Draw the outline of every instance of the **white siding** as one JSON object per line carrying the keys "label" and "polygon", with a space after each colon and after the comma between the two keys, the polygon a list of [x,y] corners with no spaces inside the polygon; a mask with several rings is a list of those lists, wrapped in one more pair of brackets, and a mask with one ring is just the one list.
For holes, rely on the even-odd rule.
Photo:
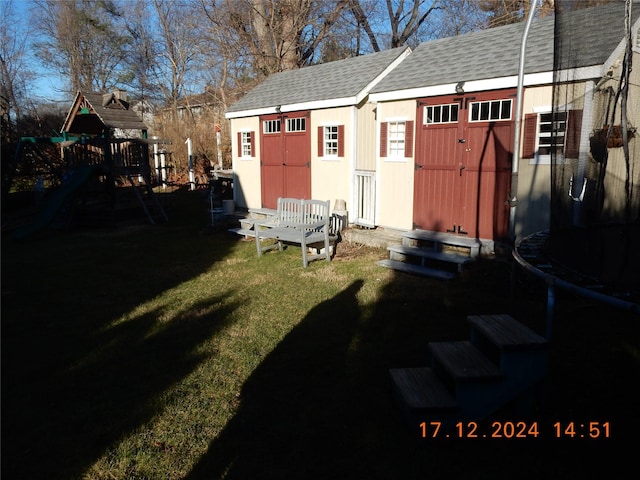
{"label": "white siding", "polygon": [[[261,208],[260,140],[260,124],[258,116],[246,118],[232,119],[231,120],[232,165],[234,176],[234,200],[237,206],[241,208]],[[254,155],[251,159],[240,158],[240,152],[238,152],[238,132],[243,131],[254,131]]]}
{"label": "white siding", "polygon": [[416,106],[416,100],[379,103],[377,109],[376,143],[377,171],[377,217],[376,222],[378,226],[395,229],[411,230],[413,226],[414,157],[401,160],[388,161],[384,158],[379,157],[379,145],[380,123],[393,119],[397,120],[402,119],[415,122]]}
{"label": "white siding", "polygon": [[[337,198],[347,202],[350,198],[351,167],[354,136],[353,121],[353,107],[340,107],[342,108],[324,109],[311,112],[311,191],[313,199],[330,200],[332,209]],[[335,158],[318,158],[318,127],[326,125],[344,125],[344,156]]]}

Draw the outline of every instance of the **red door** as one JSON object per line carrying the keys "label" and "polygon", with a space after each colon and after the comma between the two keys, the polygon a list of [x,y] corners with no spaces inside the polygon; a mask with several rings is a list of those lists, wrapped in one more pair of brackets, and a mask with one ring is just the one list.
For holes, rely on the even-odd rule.
{"label": "red door", "polygon": [[261,137],[262,153],[261,170],[262,206],[266,208],[277,208],[277,197],[304,198],[309,199],[311,195],[311,172],[310,168],[311,152],[310,132],[308,122],[309,117],[308,112],[297,112],[285,114],[261,116]]}
{"label": "red door", "polygon": [[414,189],[414,227],[431,231],[452,233],[476,238],[495,239],[506,237],[508,232],[508,206],[513,138],[513,123],[514,91],[498,91],[467,95],[456,95],[426,99],[418,102]]}

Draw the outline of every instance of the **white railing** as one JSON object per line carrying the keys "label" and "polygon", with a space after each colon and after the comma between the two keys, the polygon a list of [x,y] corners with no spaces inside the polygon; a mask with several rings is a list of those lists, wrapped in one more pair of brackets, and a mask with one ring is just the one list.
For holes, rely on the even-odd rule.
{"label": "white railing", "polygon": [[367,227],[375,227],[375,172],[371,171],[355,171],[355,186],[356,202],[355,207],[354,224]]}

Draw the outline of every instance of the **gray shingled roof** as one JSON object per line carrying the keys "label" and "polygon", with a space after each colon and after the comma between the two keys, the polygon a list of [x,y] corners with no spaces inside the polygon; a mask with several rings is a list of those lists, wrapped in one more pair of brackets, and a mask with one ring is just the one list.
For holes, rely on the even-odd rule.
{"label": "gray shingled roof", "polygon": [[[85,133],[100,133],[104,127],[113,129],[134,130],[146,131],[148,128],[134,110],[129,108],[128,102],[124,102],[117,100],[113,101],[113,94],[91,93],[86,93],[78,92],[74,101],[72,108],[68,113],[62,128],[65,132],[78,134]],[[73,116],[73,110],[82,97],[87,100],[95,112],[95,114],[84,114],[78,113]]]}
{"label": "gray shingled roof", "polygon": [[128,108],[128,104],[126,104],[128,109],[111,108],[103,106],[104,95],[100,93],[85,93],[84,96],[89,102],[106,127],[114,128],[140,130],[146,130],[148,128],[134,110]]}
{"label": "gray shingled roof", "polygon": [[286,71],[272,75],[229,108],[226,112],[240,112],[256,109],[344,98],[355,97],[402,54],[408,47],[400,47],[394,49],[372,54],[306,67],[296,70]]}
{"label": "gray shingled roof", "polygon": [[[377,93],[435,86],[464,81],[482,80],[517,75],[522,37],[525,26],[525,22],[422,43],[396,68],[372,89],[370,93]],[[603,64],[623,38],[624,30],[624,3],[617,2],[608,5],[580,10],[558,16],[560,28],[569,28],[572,33],[562,52],[565,56],[561,63],[563,69]],[[525,73],[552,72],[554,65],[554,17],[546,17],[532,22],[527,42]],[[640,2],[634,2],[632,11],[635,20],[640,12]]]}

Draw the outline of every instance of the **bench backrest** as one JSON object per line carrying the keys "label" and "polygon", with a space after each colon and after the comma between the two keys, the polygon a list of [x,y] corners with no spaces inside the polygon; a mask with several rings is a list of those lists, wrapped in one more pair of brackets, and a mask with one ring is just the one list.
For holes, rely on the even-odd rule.
{"label": "bench backrest", "polygon": [[305,225],[316,226],[313,228],[318,228],[329,224],[329,217],[330,201],[311,200],[290,198],[278,198],[277,209],[277,222],[279,226],[286,227],[295,227],[299,228]]}

